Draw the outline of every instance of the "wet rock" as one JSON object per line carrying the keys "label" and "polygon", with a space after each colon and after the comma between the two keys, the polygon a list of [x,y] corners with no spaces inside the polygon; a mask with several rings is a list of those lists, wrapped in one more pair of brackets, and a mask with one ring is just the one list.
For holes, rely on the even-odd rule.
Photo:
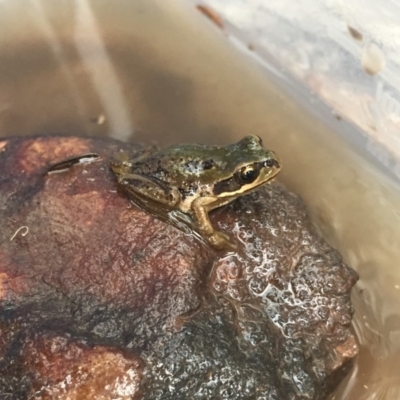
{"label": "wet rock", "polygon": [[141,360],[131,354],[124,353],[113,348],[98,346],[89,346],[85,343],[75,342],[66,337],[47,335],[42,334],[34,337],[25,343],[22,349],[21,355],[24,360],[26,374],[30,377],[31,392],[35,393],[34,398],[63,400],[74,399],[114,399],[129,400],[141,398],[140,388],[141,374]]}
{"label": "wet rock", "polygon": [[[140,146],[108,140],[67,137],[3,139],[0,144],[0,213],[2,224],[0,235],[0,393],[10,399],[96,398],[187,399],[323,399],[346,374],[358,350],[350,325],[352,312],[349,293],[357,278],[355,272],[342,263],[341,256],[319,236],[309,220],[302,201],[281,185],[273,183],[212,213],[212,224],[231,235],[238,244],[237,253],[216,252],[196,237],[183,232],[139,210],[117,188],[115,178],[107,165],[117,151],[141,152]],[[68,167],[63,171],[47,174],[49,167],[62,160],[93,152],[100,156]]]}

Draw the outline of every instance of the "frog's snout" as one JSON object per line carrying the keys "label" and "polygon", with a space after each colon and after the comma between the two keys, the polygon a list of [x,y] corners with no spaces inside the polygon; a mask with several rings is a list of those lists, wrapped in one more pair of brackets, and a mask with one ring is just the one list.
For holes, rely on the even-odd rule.
{"label": "frog's snout", "polygon": [[280,163],[278,159],[270,159],[266,161],[265,161],[264,165],[269,168],[274,168],[279,169],[281,168]]}
{"label": "frog's snout", "polygon": [[278,170],[278,172],[281,168],[281,162],[279,158],[275,153],[271,151],[270,154],[270,158],[264,162],[264,166],[269,168],[273,168]]}

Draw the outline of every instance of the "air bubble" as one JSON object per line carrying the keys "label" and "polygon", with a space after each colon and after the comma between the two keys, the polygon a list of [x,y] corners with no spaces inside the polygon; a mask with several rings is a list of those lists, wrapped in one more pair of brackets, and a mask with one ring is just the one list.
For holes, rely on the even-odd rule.
{"label": "air bubble", "polygon": [[386,62],[384,53],[379,46],[373,43],[366,45],[363,50],[361,63],[363,68],[366,73],[370,75],[374,75],[381,71],[384,67]]}
{"label": "air bubble", "polygon": [[283,359],[284,363],[289,364],[293,363],[292,362],[292,354],[290,353],[285,353]]}

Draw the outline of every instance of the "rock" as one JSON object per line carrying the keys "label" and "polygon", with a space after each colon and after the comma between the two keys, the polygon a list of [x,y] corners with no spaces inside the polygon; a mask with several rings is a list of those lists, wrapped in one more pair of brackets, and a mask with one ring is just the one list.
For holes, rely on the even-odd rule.
{"label": "rock", "polygon": [[[202,241],[141,211],[117,189],[116,180],[107,164],[117,151],[140,152],[143,147],[111,140],[70,137],[3,138],[0,142],[0,213],[2,224],[0,235],[0,393],[8,399],[112,399],[324,399],[345,375],[358,351],[356,340],[350,327],[352,312],[350,292],[357,279],[356,273],[344,264],[339,253],[324,241],[313,226],[300,199],[278,183],[273,183],[212,213],[212,224],[231,235],[238,244],[237,253],[217,252]],[[48,168],[66,158],[94,152],[100,156],[72,166],[63,171],[48,173]]]}

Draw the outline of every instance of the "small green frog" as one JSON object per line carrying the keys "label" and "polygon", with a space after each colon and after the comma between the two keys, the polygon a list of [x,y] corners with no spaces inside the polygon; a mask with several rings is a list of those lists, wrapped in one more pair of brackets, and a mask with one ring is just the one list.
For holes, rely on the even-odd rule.
{"label": "small green frog", "polygon": [[134,159],[124,159],[111,161],[111,168],[118,178],[118,183],[129,195],[133,201],[147,211],[165,220],[172,222],[177,218],[171,216],[177,211],[186,215],[182,219],[196,231],[216,249],[237,248],[230,240],[229,236],[213,228],[208,215],[210,211],[226,204],[267,182],[277,175],[281,167],[279,159],[273,151],[267,150],[262,147],[262,140],[257,136],[246,136],[237,143],[226,146],[210,146],[194,144],[187,144],[175,145],[162,150],[151,150]]}

